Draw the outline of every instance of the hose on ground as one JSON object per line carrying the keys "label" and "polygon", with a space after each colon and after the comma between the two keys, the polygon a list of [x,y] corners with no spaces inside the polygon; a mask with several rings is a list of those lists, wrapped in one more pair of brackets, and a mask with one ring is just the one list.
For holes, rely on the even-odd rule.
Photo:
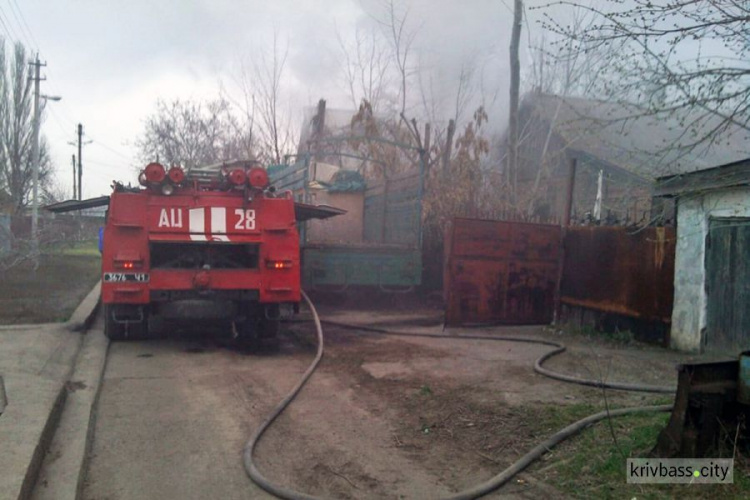
{"label": "hose on ground", "polygon": [[322,323],[343,328],[388,335],[411,337],[422,337],[444,339],[488,340],[495,341],[514,342],[545,345],[555,348],[537,359],[534,364],[534,371],[542,375],[557,380],[581,385],[608,389],[638,392],[663,393],[673,394],[677,391],[675,387],[613,382],[606,382],[599,380],[585,379],[552,371],[542,365],[551,358],[564,352],[567,348],[563,344],[548,340],[509,336],[473,335],[451,335],[427,333],[399,332],[373,327],[361,326],[323,319]]}
{"label": "hose on ground", "polygon": [[474,487],[445,498],[444,500],[462,500],[475,499],[493,491],[509,481],[513,477],[539,458],[557,444],[599,421],[607,418],[639,413],[668,411],[672,410],[672,405],[660,405],[656,406],[649,406],[626,408],[601,412],[591,415],[569,425],[548,438],[500,473],[494,476],[487,481]]}
{"label": "hose on ground", "polygon": [[324,342],[321,323],[316,310],[312,302],[303,290],[302,295],[312,313],[316,329],[318,344],[315,358],[304,373],[299,381],[291,391],[261,424],[249,440],[244,449],[243,458],[245,469],[250,478],[258,485],[266,491],[280,498],[295,500],[320,500],[316,497],[279,486],[266,479],[258,469],[254,461],[254,451],[264,433],[281,413],[286,409],[307,382],[322,359]]}
{"label": "hose on ground", "polygon": [[[541,374],[558,380],[596,387],[630,391],[653,392],[674,392],[674,388],[633,384],[609,383],[578,378],[550,371],[542,367],[543,362],[550,358],[565,351],[565,346],[556,342],[518,337],[500,337],[484,335],[473,335],[451,336],[439,334],[398,332],[331,321],[321,321],[313,304],[307,295],[301,292],[312,313],[318,341],[316,356],[299,381],[291,391],[261,424],[246,444],[243,455],[244,466],[248,475],[255,483],[266,491],[280,498],[291,500],[320,500],[320,498],[274,484],[262,475],[254,461],[254,452],[263,434],[283,411],[287,408],[307,382],[322,359],[324,342],[321,323],[387,335],[451,339],[489,340],[521,342],[547,345],[556,348],[537,359],[534,369]],[[483,483],[445,498],[444,500],[462,500],[478,498],[500,487],[556,445],[602,419],[638,413],[670,411],[673,405],[660,405],[628,408],[604,411],[591,415],[569,425],[543,441],[506,469]]]}

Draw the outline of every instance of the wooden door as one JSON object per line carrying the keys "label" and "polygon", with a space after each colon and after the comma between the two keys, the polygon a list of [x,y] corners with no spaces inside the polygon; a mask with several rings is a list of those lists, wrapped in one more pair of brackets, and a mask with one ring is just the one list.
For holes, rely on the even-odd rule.
{"label": "wooden door", "polygon": [[709,220],[709,232],[706,243],[706,259],[707,329],[704,337],[705,347],[707,351],[719,351],[734,355],[750,348],[750,219],[736,218],[716,219]]}

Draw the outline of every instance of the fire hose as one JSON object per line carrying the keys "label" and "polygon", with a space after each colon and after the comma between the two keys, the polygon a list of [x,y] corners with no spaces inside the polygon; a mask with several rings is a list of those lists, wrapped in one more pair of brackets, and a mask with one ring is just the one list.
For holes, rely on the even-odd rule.
{"label": "fire hose", "polygon": [[[385,335],[450,339],[485,340],[528,343],[546,345],[555,348],[537,359],[534,366],[536,372],[551,378],[570,383],[607,389],[656,393],[674,393],[676,389],[671,387],[607,382],[579,378],[554,372],[542,366],[545,361],[565,351],[566,347],[559,343],[545,340],[516,337],[477,335],[450,336],[441,334],[396,332],[383,329],[353,325],[330,321],[321,321],[312,302],[306,294],[302,292],[303,297],[311,311],[316,329],[318,343],[316,355],[312,362],[292,390],[274,409],[256,430],[247,443],[244,450],[243,459],[246,472],[255,483],[266,491],[280,498],[291,500],[320,500],[320,498],[280,486],[267,479],[259,470],[254,460],[254,453],[263,435],[281,413],[288,407],[310,378],[322,359],[324,347],[322,323],[345,328]],[[445,500],[461,500],[478,498],[500,487],[556,445],[593,424],[607,418],[640,413],[670,411],[673,405],[656,405],[607,410],[591,415],[569,425],[551,436],[531,450],[506,469],[483,483],[445,498]]]}

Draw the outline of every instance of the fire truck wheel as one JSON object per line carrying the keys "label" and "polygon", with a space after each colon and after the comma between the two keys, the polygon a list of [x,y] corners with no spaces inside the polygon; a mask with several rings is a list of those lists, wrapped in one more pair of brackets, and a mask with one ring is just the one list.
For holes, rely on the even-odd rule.
{"label": "fire truck wheel", "polygon": [[260,347],[264,349],[264,350],[275,351],[279,349],[280,339],[279,340],[280,321],[277,319],[265,319],[260,322],[258,334],[258,339]]}
{"label": "fire truck wheel", "polygon": [[279,331],[279,320],[267,320],[249,319],[237,324],[238,331],[239,335],[238,339],[240,343],[245,345],[254,350],[263,351],[274,351],[278,349],[279,345],[278,331]]}

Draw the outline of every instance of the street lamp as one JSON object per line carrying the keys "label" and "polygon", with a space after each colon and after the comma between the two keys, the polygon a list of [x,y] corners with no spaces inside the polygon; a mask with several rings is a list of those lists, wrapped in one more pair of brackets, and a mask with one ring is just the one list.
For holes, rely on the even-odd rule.
{"label": "street lamp", "polygon": [[38,89],[39,80],[37,78],[36,83],[35,101],[34,118],[34,130],[32,148],[32,168],[33,176],[32,180],[33,192],[32,219],[32,245],[35,262],[38,257],[38,243],[38,191],[40,163],[39,141],[41,109],[39,100],[50,101],[59,101],[63,98],[59,96],[40,95]]}

